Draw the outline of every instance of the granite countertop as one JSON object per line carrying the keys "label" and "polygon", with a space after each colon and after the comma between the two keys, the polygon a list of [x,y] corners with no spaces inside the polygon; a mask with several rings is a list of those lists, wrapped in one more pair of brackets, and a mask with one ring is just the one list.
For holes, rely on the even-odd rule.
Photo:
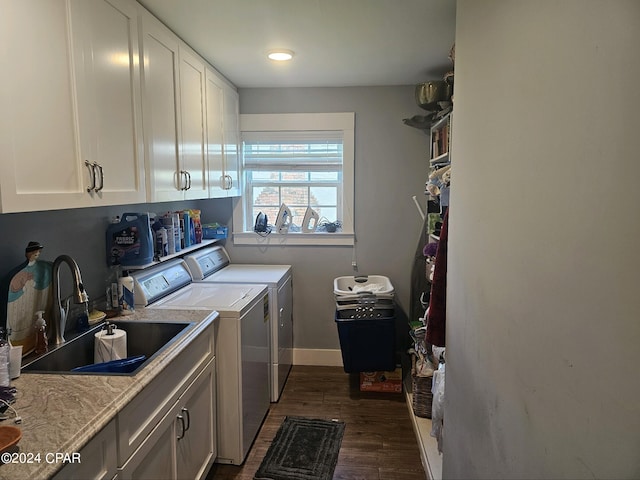
{"label": "granite countertop", "polygon": [[[40,460],[29,463],[15,463],[0,465],[0,480],[41,479],[49,478],[64,466],[60,463],[47,463],[46,453],[72,454],[80,451],[83,446],[115,417],[117,413],[173,360],[191,340],[198,336],[217,316],[216,312],[199,310],[190,311],[138,309],[131,315],[113,319],[177,322],[199,322],[179,341],[173,343],[134,376],[113,375],[88,375],[38,374],[24,373],[10,383],[17,388],[16,401],[12,406],[22,418],[22,423],[18,426],[22,432],[22,437],[18,445],[20,453],[40,455]],[[0,425],[14,425],[12,419],[2,421]]]}

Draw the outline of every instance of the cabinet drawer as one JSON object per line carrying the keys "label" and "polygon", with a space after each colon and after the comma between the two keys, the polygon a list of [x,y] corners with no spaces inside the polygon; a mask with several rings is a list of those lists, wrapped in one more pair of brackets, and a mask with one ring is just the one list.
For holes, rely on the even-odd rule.
{"label": "cabinet drawer", "polygon": [[118,465],[122,466],[133,452],[149,434],[179,397],[184,388],[192,382],[203,368],[214,356],[214,322],[196,338],[155,378],[117,415],[118,431]]}

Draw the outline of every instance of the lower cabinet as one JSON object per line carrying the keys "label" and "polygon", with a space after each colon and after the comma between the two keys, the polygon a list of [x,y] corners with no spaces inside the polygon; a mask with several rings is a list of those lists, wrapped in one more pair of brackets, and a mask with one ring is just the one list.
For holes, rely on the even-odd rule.
{"label": "lower cabinet", "polygon": [[216,422],[216,368],[214,331],[218,327],[216,321],[206,328],[118,413],[116,417],[84,446],[80,452],[81,463],[68,463],[54,476],[55,480],[79,479],[86,480],[161,479],[165,480],[182,479],[192,480],[205,478],[217,455]]}
{"label": "lower cabinet", "polygon": [[174,412],[175,417],[174,422],[177,431],[175,438],[177,479],[189,479],[204,478],[217,455],[216,440],[216,428],[215,389],[216,381],[215,376],[214,359],[210,367],[201,374],[199,381],[193,383],[188,392],[180,400],[177,405],[179,412]]}
{"label": "lower cabinet", "polygon": [[178,400],[121,468],[118,478],[123,480],[149,478],[178,479],[197,479],[205,477],[216,456],[215,433],[215,411],[214,406],[215,358],[209,364],[185,391]]}
{"label": "lower cabinet", "polygon": [[111,480],[116,477],[117,471],[116,422],[113,420],[105,427],[84,447],[80,451],[78,457],[79,462],[69,463],[54,476],[54,480],[68,479],[79,480]]}

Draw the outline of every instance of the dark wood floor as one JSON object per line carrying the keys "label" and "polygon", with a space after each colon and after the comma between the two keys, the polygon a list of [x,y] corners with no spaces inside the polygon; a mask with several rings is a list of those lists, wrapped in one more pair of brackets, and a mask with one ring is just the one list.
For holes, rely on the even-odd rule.
{"label": "dark wood floor", "polygon": [[239,479],[244,480],[252,479],[281,423],[285,416],[303,416],[312,418],[337,419],[347,423],[333,480],[414,480],[422,480],[426,478],[404,395],[400,393],[376,393],[359,391],[357,376],[346,374],[341,367],[293,366],[279,403],[272,404],[269,412],[243,466],[220,465],[214,464],[207,478],[219,480]]}

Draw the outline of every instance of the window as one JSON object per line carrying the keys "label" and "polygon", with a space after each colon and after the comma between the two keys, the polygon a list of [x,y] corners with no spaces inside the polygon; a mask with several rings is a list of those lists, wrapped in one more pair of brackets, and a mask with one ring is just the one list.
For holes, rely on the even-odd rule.
{"label": "window", "polygon": [[[353,244],[353,155],[354,113],[338,113],[334,114],[271,114],[241,115],[244,186],[242,199],[238,202],[234,211],[234,226],[242,225],[242,232],[236,227],[234,233],[234,242],[247,243],[265,243],[264,238],[253,233],[254,222],[259,212],[266,214],[270,225],[274,223],[281,205],[285,203],[292,213],[291,225],[287,234],[279,235],[274,231],[270,234],[279,237],[277,243],[308,244]],[[336,233],[318,232],[312,234],[302,232],[303,219],[308,206],[319,214],[321,224],[338,222],[341,226]]]}

